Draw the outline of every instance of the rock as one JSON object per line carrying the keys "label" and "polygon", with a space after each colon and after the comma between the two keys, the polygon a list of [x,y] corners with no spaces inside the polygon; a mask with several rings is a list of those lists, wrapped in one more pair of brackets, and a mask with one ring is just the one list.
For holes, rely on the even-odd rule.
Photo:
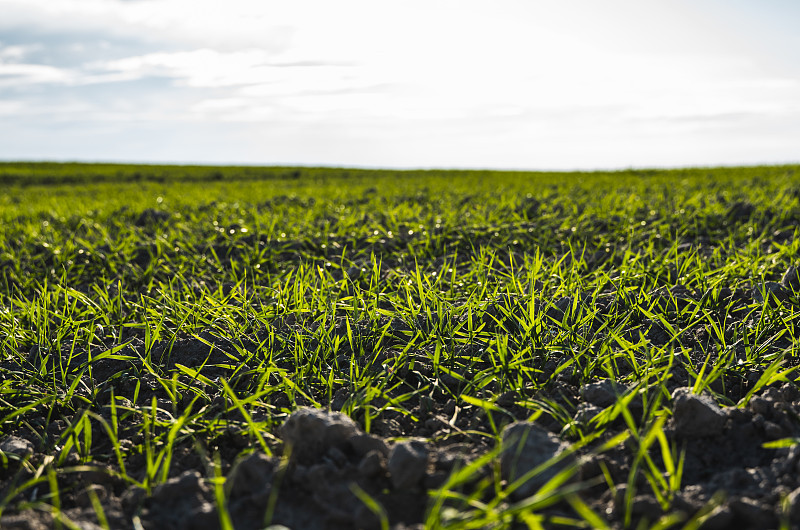
{"label": "rock", "polygon": [[676,433],[679,437],[688,438],[694,438],[716,436],[721,434],[724,428],[727,417],[725,413],[709,396],[692,394],[690,387],[682,387],[675,390],[672,395],[673,403],[673,419]]}
{"label": "rock", "polygon": [[[558,457],[567,449],[568,445],[560,441],[558,437],[531,422],[516,422],[504,427],[501,437],[501,475],[510,484],[546,462]],[[511,493],[511,497],[518,500],[532,495],[543,485],[561,471],[568,466],[574,464],[574,458],[570,457],[561,460],[528,479],[519,487]]]}
{"label": "rock", "polygon": [[425,473],[427,468],[429,452],[424,442],[419,440],[413,440],[395,444],[391,450],[388,462],[388,468],[392,484],[395,489],[409,489],[418,486]]}
{"label": "rock", "polygon": [[560,298],[554,302],[552,307],[548,309],[547,316],[554,320],[561,321],[566,313],[570,310],[573,304],[574,300],[571,296],[566,296]]}
{"label": "rock", "polygon": [[34,446],[30,441],[16,436],[9,436],[0,443],[0,452],[1,452],[7,455],[14,455],[21,458],[32,455],[34,452]]}
{"label": "rock", "polygon": [[554,304],[556,308],[563,313],[566,313],[572,306],[574,302],[573,298],[569,296],[565,296],[557,300]]}
{"label": "rock", "polygon": [[787,296],[786,290],[780,283],[768,281],[759,286],[753,288],[752,295],[755,302],[759,303],[772,302],[785,300]]}
{"label": "rock", "polygon": [[795,266],[790,266],[784,274],[780,282],[782,286],[788,290],[796,293],[800,291],[800,270]]}
{"label": "rock", "polygon": [[623,393],[626,389],[623,387],[618,387],[616,383],[610,379],[600,381],[584,385],[579,390],[580,396],[586,401],[596,406],[605,408],[615,403],[619,395]]}
{"label": "rock", "polygon": [[303,461],[312,461],[324,455],[329,447],[343,447],[349,439],[359,433],[357,424],[347,416],[338,412],[330,412],[309,407],[305,407],[297,410],[289,416],[280,429],[280,436],[291,452],[291,458]]}

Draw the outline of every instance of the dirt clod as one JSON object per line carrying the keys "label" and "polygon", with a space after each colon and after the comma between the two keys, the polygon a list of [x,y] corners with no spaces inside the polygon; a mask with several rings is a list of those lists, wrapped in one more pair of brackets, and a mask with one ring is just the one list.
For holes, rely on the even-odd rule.
{"label": "dirt clod", "polygon": [[800,292],[800,271],[797,267],[793,265],[788,268],[784,274],[781,280],[781,285],[785,288],[791,291],[796,292]]}
{"label": "dirt clod", "polygon": [[787,295],[786,290],[780,283],[774,282],[766,282],[761,285],[753,289],[753,300],[758,303],[763,303],[766,301],[771,304],[774,304],[785,299]]}
{"label": "dirt clod", "polygon": [[382,454],[376,451],[371,451],[365,455],[359,464],[358,471],[361,476],[368,478],[374,478],[383,472],[386,466],[385,459]]}
{"label": "dirt clod", "polygon": [[233,499],[241,499],[249,496],[258,495],[266,485],[270,483],[277,468],[277,462],[275,458],[271,458],[262,453],[254,453],[237,463],[228,479],[230,486],[230,494]]}
{"label": "dirt clod", "polygon": [[179,476],[171,479],[155,488],[151,497],[146,500],[143,519],[157,520],[159,525],[163,528],[169,528],[180,529],[197,527],[194,522],[196,518],[206,520],[205,514],[213,510],[211,503],[212,497],[211,491],[198,471],[187,471]]}
{"label": "dirt clod", "polygon": [[725,413],[710,397],[691,393],[692,389],[688,387],[682,387],[673,391],[673,418],[676,434],[684,438],[695,438],[716,436],[720,435],[723,431],[727,417]]}
{"label": "dirt clod", "polygon": [[[502,433],[501,466],[502,475],[505,480],[511,483],[544,463],[561,455],[568,447],[566,443],[561,442],[557,436],[531,422],[515,422],[505,427]],[[540,473],[528,479],[511,494],[513,498],[520,499],[531,495],[559,472],[565,468],[572,459],[565,458],[555,463]]]}
{"label": "dirt clod", "polygon": [[390,451],[388,446],[384,440],[376,436],[368,434],[362,433],[351,436],[348,440],[348,444],[358,456],[364,456],[371,452],[377,452],[385,457],[388,457]]}
{"label": "dirt clod", "polygon": [[280,432],[282,439],[291,449],[292,458],[302,461],[312,461],[321,456],[331,447],[343,447],[349,439],[358,433],[358,426],[347,416],[338,412],[329,412],[308,407],[303,407],[292,413],[282,426]]}
{"label": "dirt clod", "polygon": [[616,402],[618,395],[624,393],[625,389],[621,388],[608,378],[604,380],[584,385],[580,389],[580,394],[583,399],[590,403],[599,407],[608,407]]}
{"label": "dirt clod", "polygon": [[393,446],[390,453],[388,463],[388,468],[392,483],[395,489],[400,490],[409,489],[418,487],[421,480],[425,474],[428,464],[429,452],[425,442],[418,440],[412,440],[398,443]]}

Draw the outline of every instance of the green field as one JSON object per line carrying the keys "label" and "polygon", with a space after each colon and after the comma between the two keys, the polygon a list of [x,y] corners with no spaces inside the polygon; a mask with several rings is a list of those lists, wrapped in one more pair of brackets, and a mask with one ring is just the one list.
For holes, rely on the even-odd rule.
{"label": "green field", "polygon": [[[800,407],[795,386],[800,348],[800,280],[790,267],[800,264],[800,166],[554,173],[8,163],[0,165],[0,526],[29,522],[77,527],[88,522],[107,528],[182,528],[186,521],[230,529],[291,523],[298,497],[316,498],[306,528],[388,527],[467,528],[609,527],[712,528],[728,515],[753,526],[799,524],[792,495],[799,486],[772,468],[799,451]],[[294,410],[306,406],[343,412],[389,449],[409,437],[419,438],[429,453],[424,476],[402,493],[381,454],[373,474],[364,475],[361,455],[338,449],[323,463],[293,459],[278,429]],[[528,477],[545,477],[536,491],[520,495],[526,484],[501,469],[501,432],[512,421],[528,421],[559,438],[565,456],[532,470]],[[263,503],[242,493],[241,464],[258,456],[269,469]],[[191,491],[199,500],[170,520],[168,488],[192,470],[200,474]],[[774,476],[747,490],[729,486],[717,474],[739,469],[771,469]],[[715,432],[692,432],[678,402],[698,407],[724,422]],[[361,514],[353,521],[325,511],[327,491],[337,503]],[[588,397],[604,381],[614,381],[611,403]],[[324,492],[304,477],[327,468]],[[674,390],[686,387],[706,401],[687,401]]]}

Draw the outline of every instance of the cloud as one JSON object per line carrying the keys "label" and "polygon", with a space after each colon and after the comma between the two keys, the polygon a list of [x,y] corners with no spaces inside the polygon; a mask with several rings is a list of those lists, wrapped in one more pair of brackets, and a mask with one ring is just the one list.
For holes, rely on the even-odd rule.
{"label": "cloud", "polygon": [[43,65],[29,64],[0,64],[0,87],[16,87],[27,84],[54,83],[63,83],[68,81],[71,76],[69,72],[56,68]]}
{"label": "cloud", "polygon": [[[169,139],[174,135],[195,138],[197,145],[212,145],[216,129],[249,140],[250,155],[219,140],[244,161],[356,163],[457,164],[532,166],[538,160],[555,168],[557,155],[573,165],[575,151],[586,153],[585,164],[630,157],[630,145],[667,158],[660,144],[689,152],[688,139],[708,145],[712,134],[723,147],[727,137],[742,143],[749,130],[774,130],[797,141],[800,118],[800,71],[776,67],[748,47],[740,32],[732,36],[710,12],[699,12],[686,1],[644,6],[625,0],[572,5],[510,0],[489,3],[474,1],[409,0],[404,3],[240,0],[222,3],[210,0],[0,0],[4,16],[0,20],[0,136],[15,143],[0,144],[0,153],[25,152],[15,131],[40,132],[40,146],[57,145],[90,152],[53,135],[72,127],[104,152],[126,154],[116,145],[126,137],[143,151],[167,157],[167,144],[180,151],[182,160],[191,160],[191,144]],[[194,150],[196,157],[212,157],[208,151]]]}
{"label": "cloud", "polygon": [[23,102],[17,101],[0,101],[0,116],[16,116],[23,110],[24,106]]}
{"label": "cloud", "polygon": [[[317,61],[271,62],[271,54],[261,49],[245,49],[228,52],[205,48],[193,50],[174,52],[159,52],[109,61],[94,62],[87,65],[89,70],[114,72],[137,77],[143,77],[156,75],[178,79],[185,85],[195,87],[231,87],[245,85],[273,83],[288,76],[301,77],[307,72],[317,69],[345,69],[350,67],[346,64]],[[279,73],[278,69],[292,68],[292,73]]]}
{"label": "cloud", "polygon": [[117,0],[61,0],[54,2],[43,0],[4,0],[0,28],[3,32],[20,30],[29,31],[45,36],[67,37],[79,41],[82,35],[105,36],[110,42],[121,41],[137,42],[167,49],[207,47],[222,50],[233,50],[245,47],[257,47],[275,52],[285,48],[291,37],[292,28],[279,22],[272,23],[271,9],[265,7],[273,2],[244,2],[234,0],[222,3],[205,0],[146,0],[134,2],[121,2]]}
{"label": "cloud", "polygon": [[20,62],[33,53],[39,50],[43,47],[41,43],[24,45],[6,45],[0,40],[0,63],[8,62],[11,63]]}

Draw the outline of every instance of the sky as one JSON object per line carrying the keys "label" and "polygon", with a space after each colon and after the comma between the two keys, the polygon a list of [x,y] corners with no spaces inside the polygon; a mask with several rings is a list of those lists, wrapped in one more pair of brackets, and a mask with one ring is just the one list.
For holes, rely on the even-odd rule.
{"label": "sky", "polygon": [[569,0],[440,0],[366,1],[338,0],[0,0],[0,160],[115,161],[120,162],[340,166],[417,168],[596,169],[800,163],[800,6],[796,0]]}

